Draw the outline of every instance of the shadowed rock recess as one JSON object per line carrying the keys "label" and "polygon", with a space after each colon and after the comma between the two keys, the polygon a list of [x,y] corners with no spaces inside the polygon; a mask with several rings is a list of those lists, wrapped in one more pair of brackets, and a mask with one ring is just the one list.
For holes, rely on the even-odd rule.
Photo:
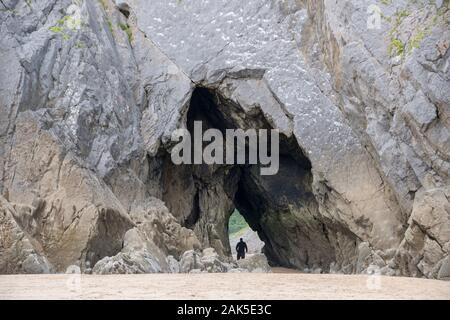
{"label": "shadowed rock recess", "polygon": [[[307,272],[357,273],[377,272],[381,274],[450,279],[450,41],[448,0],[439,6],[429,1],[396,1],[378,4],[384,16],[378,28],[368,28],[368,9],[373,1],[277,0],[222,1],[132,0],[127,1],[97,0],[2,0],[0,10],[0,273],[62,273],[75,264],[85,273],[220,272],[270,272],[268,265],[295,268]],[[258,165],[174,165],[170,158],[173,131],[182,127],[192,131],[195,120],[203,120],[203,129],[278,129],[280,133],[280,168],[277,175],[262,176]],[[228,238],[228,219],[236,207],[265,243],[264,253],[238,265],[232,258]]]}

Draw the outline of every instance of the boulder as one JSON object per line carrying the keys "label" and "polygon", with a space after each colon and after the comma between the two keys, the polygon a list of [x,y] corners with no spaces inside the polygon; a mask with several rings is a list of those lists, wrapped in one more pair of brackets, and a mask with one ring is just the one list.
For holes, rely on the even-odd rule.
{"label": "boulder", "polygon": [[193,250],[189,250],[184,253],[181,258],[180,263],[180,272],[184,273],[188,273],[192,270],[200,270],[204,269],[204,265],[201,261],[201,255],[195,251]]}
{"label": "boulder", "polygon": [[262,273],[267,272],[271,272],[271,269],[269,265],[266,257],[262,254],[250,254],[252,255],[247,255],[245,259],[238,260],[237,263],[238,267],[247,271],[247,272]]}
{"label": "boulder", "polygon": [[115,256],[111,257],[106,257],[96,263],[92,271],[93,274],[129,274],[152,273],[157,273],[162,271],[162,270],[157,260],[149,253],[145,251],[133,253],[125,253],[121,252]]}
{"label": "boulder", "polygon": [[172,273],[179,273],[180,271],[180,264],[173,256],[169,255],[167,258],[167,263],[169,267],[169,272]]}
{"label": "boulder", "polygon": [[124,237],[122,250],[117,255],[109,257],[105,257],[96,263],[92,270],[92,273],[97,274],[128,274],[149,273],[168,272],[172,271],[169,266],[169,262],[173,262],[173,261],[166,259],[164,255],[160,252],[159,248],[154,245],[138,228],[134,228],[127,231]]}
{"label": "boulder", "polygon": [[235,266],[231,264],[224,261],[213,248],[205,248],[202,252],[198,252],[193,250],[187,251],[183,254],[180,263],[180,272],[187,273],[191,273],[195,270],[199,270],[201,272],[216,273],[220,273],[227,272]]}

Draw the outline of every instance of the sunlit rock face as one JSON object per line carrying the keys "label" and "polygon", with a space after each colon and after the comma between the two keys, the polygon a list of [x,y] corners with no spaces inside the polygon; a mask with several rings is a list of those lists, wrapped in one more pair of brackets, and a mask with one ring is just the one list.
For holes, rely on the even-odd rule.
{"label": "sunlit rock face", "polygon": [[[282,1],[270,0],[246,1],[144,1],[3,0],[0,4],[0,201],[0,273],[64,272],[70,265],[78,265],[84,273],[177,272],[187,251],[193,258],[205,248],[214,248],[218,266],[232,263],[227,231],[228,218],[236,207],[265,243],[264,252],[270,265],[328,272],[361,273],[376,268],[383,274],[447,278],[450,243],[449,175],[450,169],[449,3],[397,1],[373,7],[372,1]],[[280,170],[275,176],[260,176],[259,165],[176,165],[171,162],[172,132],[178,128],[191,128],[194,120],[203,120],[206,128],[278,129],[280,133]]]}

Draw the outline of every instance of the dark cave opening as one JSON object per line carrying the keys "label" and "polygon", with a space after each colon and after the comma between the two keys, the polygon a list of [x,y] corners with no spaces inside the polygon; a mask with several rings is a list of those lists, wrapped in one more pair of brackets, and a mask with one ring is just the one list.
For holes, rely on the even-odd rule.
{"label": "dark cave opening", "polygon": [[[334,250],[328,238],[328,224],[320,215],[317,202],[312,191],[312,182],[311,163],[303,153],[294,137],[290,137],[280,134],[279,170],[277,175],[260,176],[260,165],[247,163],[239,165],[215,164],[192,164],[174,165],[167,155],[162,174],[163,188],[163,199],[173,214],[189,228],[195,231],[199,239],[205,247],[214,247],[219,254],[230,257],[232,252],[228,240],[228,220],[235,209],[239,210],[249,225],[265,243],[263,252],[267,257],[270,265],[299,268],[320,267],[326,269],[335,258]],[[213,89],[199,87],[194,90],[186,117],[186,128],[193,133],[193,121],[202,121],[204,130],[211,128],[218,129],[223,132],[227,129],[273,129],[260,111],[247,113],[235,102],[225,98]]]}
{"label": "dark cave opening", "polygon": [[254,254],[259,254],[263,253],[264,242],[260,239],[258,234],[256,231],[252,230],[248,223],[239,211],[238,209],[235,209],[231,215],[228,222],[228,229],[229,241],[230,247],[232,251],[233,258],[237,260],[237,255],[236,246],[241,238],[247,245],[248,251],[247,253],[251,255]]}

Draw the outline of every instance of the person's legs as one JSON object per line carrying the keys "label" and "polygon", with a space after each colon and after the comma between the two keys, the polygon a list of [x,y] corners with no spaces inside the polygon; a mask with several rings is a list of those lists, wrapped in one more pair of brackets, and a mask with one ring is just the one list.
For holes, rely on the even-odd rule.
{"label": "person's legs", "polygon": [[239,252],[237,254],[237,260],[240,260],[242,258],[242,254],[243,253]]}

